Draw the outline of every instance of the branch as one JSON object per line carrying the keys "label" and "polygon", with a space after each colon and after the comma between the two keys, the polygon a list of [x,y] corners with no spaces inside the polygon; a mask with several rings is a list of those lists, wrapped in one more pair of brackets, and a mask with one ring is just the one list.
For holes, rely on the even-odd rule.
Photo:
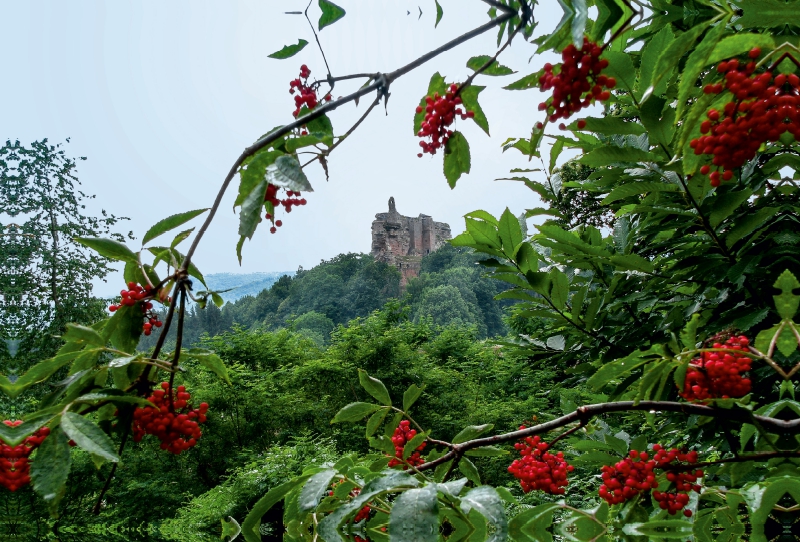
{"label": "branch", "polygon": [[734,420],[746,423],[754,423],[783,432],[800,433],[800,418],[788,421],[754,414],[745,410],[721,409],[699,404],[661,401],[621,401],[619,402],[601,403],[579,407],[576,411],[550,421],[520,430],[494,436],[476,439],[451,446],[451,450],[441,457],[418,467],[420,471],[431,469],[452,459],[461,457],[466,451],[476,448],[520,440],[530,436],[544,433],[577,422],[584,424],[591,418],[606,413],[638,411],[656,411],[679,412],[687,414]]}
{"label": "branch", "polygon": [[317,107],[312,111],[290,123],[271,132],[244,150],[231,167],[218,193],[206,219],[198,231],[187,253],[181,266],[181,271],[185,272],[202,238],[213,220],[227,189],[242,163],[249,157],[294,130],[346,104],[378,90],[387,88],[392,82],[443,53],[490,30],[515,16],[517,12],[506,12],[501,16],[450,41],[436,49],[425,54],[408,64],[388,74],[381,74],[376,81],[347,96]]}

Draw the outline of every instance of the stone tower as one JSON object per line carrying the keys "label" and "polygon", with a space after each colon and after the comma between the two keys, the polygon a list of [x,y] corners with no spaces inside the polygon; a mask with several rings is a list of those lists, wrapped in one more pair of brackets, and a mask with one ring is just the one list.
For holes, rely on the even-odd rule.
{"label": "stone tower", "polygon": [[409,278],[419,276],[422,256],[436,250],[451,238],[450,228],[448,224],[434,221],[430,216],[422,214],[415,218],[400,215],[397,210],[394,198],[390,197],[388,204],[389,208],[388,212],[376,214],[376,219],[372,224],[372,241],[371,254],[378,260],[396,266],[401,273],[401,287],[405,286]]}

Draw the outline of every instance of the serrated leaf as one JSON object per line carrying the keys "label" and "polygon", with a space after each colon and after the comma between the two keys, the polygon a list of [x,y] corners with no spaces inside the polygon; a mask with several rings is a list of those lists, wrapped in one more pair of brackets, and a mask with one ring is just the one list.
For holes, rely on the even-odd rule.
{"label": "serrated leaf", "polygon": [[[513,70],[500,64],[496,60],[487,68],[480,73],[484,75],[495,76],[503,76],[515,73]],[[485,65],[492,58],[488,55],[479,55],[481,56],[476,56],[469,59],[466,64],[469,69],[476,71]]]}
{"label": "serrated leaf", "polygon": [[494,424],[484,424],[482,425],[471,425],[461,430],[457,435],[453,437],[452,444],[459,444],[477,438],[481,435],[492,430],[494,428]]}
{"label": "serrated leaf", "polygon": [[65,412],[61,418],[61,427],[68,437],[74,441],[81,448],[89,452],[97,455],[109,461],[115,462],[119,461],[119,457],[115,451],[113,443],[109,438],[95,423],[76,413],[72,412]]}
{"label": "serrated leaf", "polygon": [[383,383],[379,380],[368,375],[363,369],[359,369],[359,381],[362,387],[373,397],[384,405],[389,406],[393,406],[388,391]]}
{"label": "serrated leaf", "polygon": [[277,158],[273,164],[266,167],[266,177],[269,183],[292,191],[313,192],[313,189],[310,184],[297,159],[292,156],[284,155]]}
{"label": "serrated leaf", "polygon": [[209,209],[205,208],[173,215],[161,220],[152,226],[145,234],[142,241],[143,245],[163,234],[184,224],[196,217],[206,212]]}
{"label": "serrated leaf", "polygon": [[657,88],[662,79],[672,73],[672,71],[678,64],[682,57],[695,46],[695,42],[703,33],[710,24],[706,22],[697,24],[671,41],[666,48],[661,51],[654,68],[652,78],[648,83],[648,87],[641,89],[645,98],[651,88]]}
{"label": "serrated leaf", "polygon": [[462,99],[465,109],[474,113],[472,120],[489,136],[489,127],[488,120],[478,100],[478,96],[486,87],[474,85],[470,85],[462,91],[460,95]]}
{"label": "serrated leaf", "polygon": [[455,131],[450,137],[445,145],[444,154],[444,173],[450,187],[454,188],[458,180],[464,173],[469,174],[471,167],[471,162],[469,145],[466,139],[459,131]]}
{"label": "serrated leaf", "polygon": [[633,196],[654,192],[677,192],[681,190],[679,186],[663,182],[658,182],[646,181],[644,182],[636,182],[623,184],[615,187],[601,203],[604,205]]}
{"label": "serrated leaf", "polygon": [[105,346],[106,340],[96,331],[93,328],[72,323],[68,323],[66,331],[62,337],[63,341],[81,344],[86,344],[98,346]]}
{"label": "serrated leaf", "polygon": [[57,503],[64,494],[67,480],[71,465],[71,452],[68,440],[63,431],[57,429],[45,438],[36,453],[35,460],[31,462],[30,475],[34,491],[47,502]]}
{"label": "serrated leaf", "polygon": [[715,47],[707,60],[707,64],[714,64],[748,52],[755,47],[761,48],[764,51],[769,51],[775,48],[775,39],[769,34],[737,33],[721,40]]}
{"label": "serrated leaf", "polygon": [[242,203],[240,213],[240,220],[238,233],[243,238],[252,238],[257,226],[261,221],[261,212],[267,188],[268,182],[266,178],[262,178],[260,182],[255,186]]}
{"label": "serrated leaf", "polygon": [[710,29],[700,43],[690,54],[680,75],[678,86],[678,99],[676,115],[676,119],[682,118],[688,100],[691,94],[696,88],[696,82],[703,69],[708,63],[711,54],[726,32],[728,19],[724,19],[715,26]]}
{"label": "serrated leaf", "polygon": [[322,10],[322,14],[319,20],[318,27],[320,31],[326,27],[336,22],[345,16],[346,12],[344,9],[328,0],[319,0],[319,6]]}
{"label": "serrated leaf", "polygon": [[361,402],[355,402],[347,405],[338,411],[331,423],[348,422],[354,422],[362,420],[366,416],[375,412],[381,408],[379,405]]}
{"label": "serrated leaf", "polygon": [[403,454],[403,459],[405,460],[409,458],[412,454],[422,443],[426,441],[427,437],[427,433],[418,433],[404,445]]}
{"label": "serrated leaf", "polygon": [[129,249],[126,245],[113,239],[81,237],[74,237],[75,241],[87,247],[92,249],[100,255],[113,260],[119,261],[139,263],[135,253]]}
{"label": "serrated leaf", "polygon": [[584,155],[578,161],[591,167],[598,167],[607,166],[616,163],[627,163],[656,162],[660,160],[657,156],[649,152],[643,151],[637,148],[629,147],[623,148],[610,145],[605,145],[595,149]]}
{"label": "serrated leaf", "polygon": [[437,491],[435,485],[428,485],[421,488],[410,489],[400,494],[395,500],[391,510],[388,529],[390,542],[436,542],[439,537],[439,525]]}
{"label": "serrated leaf", "polygon": [[522,242],[523,238],[519,220],[506,208],[500,218],[498,231],[504,251],[509,254],[516,254],[517,248]]}
{"label": "serrated leaf", "polygon": [[425,386],[419,388],[416,384],[412,384],[404,393],[403,398],[403,410],[408,411],[421,395]]}
{"label": "serrated leaf", "polygon": [[315,509],[326,492],[328,487],[336,474],[336,469],[327,469],[313,475],[303,486],[298,499],[297,504],[298,508],[301,513]]}
{"label": "serrated leaf", "polygon": [[193,348],[184,351],[184,355],[191,359],[196,361],[201,365],[212,371],[216,375],[230,385],[232,383],[228,374],[227,369],[222,359],[218,355],[213,352],[201,349]]}
{"label": "serrated leaf", "polygon": [[486,446],[484,447],[476,448],[466,451],[465,454],[466,456],[475,457],[495,457],[500,456],[509,455],[509,451],[504,449],[493,446]]}
{"label": "serrated leaf", "polygon": [[292,480],[273,488],[265,495],[257,501],[248,514],[242,524],[242,534],[247,542],[261,542],[261,537],[259,531],[261,519],[270,509],[287,495],[291,491],[307,480],[312,475],[306,475]]}
{"label": "serrated leaf", "polygon": [[461,510],[468,514],[472,510],[479,512],[492,526],[491,534],[486,540],[486,542],[503,542],[507,540],[508,530],[508,524],[505,511],[505,507],[500,497],[495,489],[489,486],[481,486],[473,489],[461,498]]}
{"label": "serrated leaf", "polygon": [[458,468],[461,473],[470,481],[475,485],[478,486],[481,484],[480,480],[480,476],[478,471],[474,464],[468,459],[466,457],[462,457],[458,464]]}
{"label": "serrated leaf", "polygon": [[584,130],[603,135],[624,135],[629,134],[636,135],[640,135],[646,132],[645,128],[637,122],[627,121],[619,117],[607,116],[600,118],[588,117],[583,119],[586,123]]}
{"label": "serrated leaf", "polygon": [[391,409],[387,408],[381,408],[370,417],[366,426],[366,437],[369,438],[373,436]]}
{"label": "serrated leaf", "polygon": [[285,46],[280,50],[268,55],[269,58],[280,59],[284,59],[289,58],[295,55],[308,45],[308,41],[302,39],[298,39],[298,44],[289,45]]}

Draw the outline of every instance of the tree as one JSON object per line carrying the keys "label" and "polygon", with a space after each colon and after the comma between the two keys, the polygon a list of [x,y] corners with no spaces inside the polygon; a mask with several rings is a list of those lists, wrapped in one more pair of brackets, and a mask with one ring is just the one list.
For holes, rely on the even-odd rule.
{"label": "tree", "polygon": [[[287,540],[353,540],[551,539],[550,526],[565,540],[594,540],[604,536],[710,538],[717,528],[735,538],[749,529],[749,540],[768,540],[764,529],[773,510],[797,510],[800,417],[793,384],[800,372],[799,333],[794,321],[800,300],[794,225],[797,219],[797,138],[800,134],[800,54],[792,42],[794,4],[706,4],[600,2],[592,19],[586,3],[572,0],[555,32],[533,40],[537,51],[561,51],[563,62],[527,74],[504,87],[512,92],[537,88],[551,93],[538,108],[548,116],[533,126],[530,138],[510,138],[503,148],[539,157],[542,140],[552,141],[547,176],[552,182],[563,148],[580,150],[578,162],[594,172],[572,176],[569,187],[585,195],[586,213],[545,221],[530,237],[508,209],[499,218],[480,210],[466,215],[466,231],[452,242],[489,256],[480,263],[510,288],[498,297],[517,300],[517,317],[538,320],[514,345],[536,362],[546,360],[559,379],[588,387],[601,396],[595,404],[562,403],[563,413],[537,412],[511,432],[486,424],[469,425],[452,435],[416,416],[430,399],[418,382],[405,382],[392,368],[413,357],[415,340],[397,341],[387,329],[403,318],[403,311],[386,311],[365,330],[341,332],[328,352],[359,367],[357,381],[370,399],[361,401],[345,364],[312,364],[298,372],[310,389],[335,382],[342,403],[350,390],[357,400],[341,407],[332,422],[366,422],[366,442],[376,453],[344,455],[330,466],[313,466],[259,498],[241,524],[227,519],[223,533],[259,541],[262,518],[281,501]],[[306,203],[300,193],[311,189],[302,168],[316,161],[327,171],[327,158],[351,131],[336,139],[328,114],[341,105],[376,92],[375,99],[352,130],[388,95],[392,81],[484,31],[500,29],[497,51],[467,60],[474,73],[463,82],[449,82],[435,73],[413,119],[423,153],[443,154],[444,176],[451,187],[470,170],[470,147],[463,133],[450,129],[456,116],[488,130],[475,79],[514,73],[497,60],[509,44],[532,38],[532,4],[524,0],[490,1],[489,22],[392,72],[311,79],[306,65],[290,86],[297,95],[296,121],[266,134],[239,156],[185,255],[176,248],[189,234],[179,233],[168,247],[149,247],[154,263],[111,240],[82,239],[102,255],[125,262],[129,289],[114,316],[91,327],[69,326],[63,350],[14,381],[0,381],[12,397],[69,364],[72,382],[18,428],[0,429],[4,441],[41,446],[32,462],[33,487],[55,508],[66,479],[65,470],[47,467],[70,462],[68,439],[108,461],[119,461],[118,449],[101,425],[120,443],[153,435],[175,454],[195,446],[207,405],[192,409],[190,393],[173,382],[179,366],[201,364],[227,381],[229,375],[216,353],[181,347],[188,277],[203,278],[190,262],[225,190],[239,173],[240,255],[264,219],[280,228],[278,213]],[[169,305],[162,327],[178,326],[174,352],[163,352],[165,332],[148,355],[133,353],[139,336],[162,322],[146,312],[158,301]],[[485,458],[496,458],[519,483],[513,489],[485,484]],[[204,209],[167,217],[145,234],[144,244],[204,213]],[[562,193],[530,177],[534,170],[514,167],[512,176],[547,199]],[[329,99],[334,84],[353,79],[367,80],[360,89],[338,100]],[[321,0],[320,30],[346,15],[343,9]],[[614,212],[613,232],[573,221]],[[573,116],[591,103],[605,104],[603,113],[583,119]],[[286,59],[309,42],[302,40],[271,55]],[[579,504],[556,500],[577,486],[582,493]],[[296,153],[301,147],[316,155],[302,166]],[[541,497],[533,509],[520,506],[532,493]],[[100,503],[117,469],[113,466],[98,499]],[[154,391],[158,370],[170,379]],[[546,127],[563,120],[556,135]]]}

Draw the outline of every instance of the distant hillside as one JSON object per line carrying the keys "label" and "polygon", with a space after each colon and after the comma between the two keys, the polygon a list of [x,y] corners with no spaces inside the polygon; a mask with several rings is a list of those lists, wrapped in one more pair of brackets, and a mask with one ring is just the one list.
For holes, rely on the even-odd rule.
{"label": "distant hillside", "polygon": [[[210,274],[205,276],[206,281],[210,289],[215,291],[228,290],[232,290],[220,294],[226,302],[233,302],[245,296],[255,296],[262,291],[270,289],[275,282],[282,276],[287,275],[292,278],[297,272],[291,271],[283,271],[281,272],[265,272],[245,274],[229,273],[220,273]],[[196,285],[194,289],[198,290],[202,288],[202,285]]]}

